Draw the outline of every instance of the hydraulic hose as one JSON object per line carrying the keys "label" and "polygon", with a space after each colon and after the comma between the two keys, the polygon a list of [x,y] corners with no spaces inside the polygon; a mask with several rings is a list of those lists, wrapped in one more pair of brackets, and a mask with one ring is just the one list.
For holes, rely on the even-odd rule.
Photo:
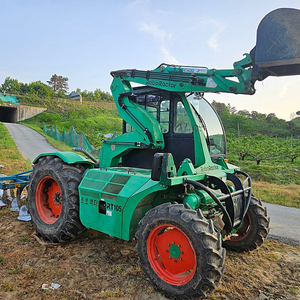
{"label": "hydraulic hose", "polygon": [[225,226],[227,233],[231,232],[233,225],[232,226],[232,221],[226,209],[219,199],[214,195],[208,187],[198,182],[186,179],[185,178],[184,183],[190,184],[196,188],[197,189],[202,189],[209,194],[216,203],[220,208],[222,211],[224,215],[223,218],[225,225]]}
{"label": "hydraulic hose", "polygon": [[96,167],[100,165],[99,164],[98,160],[85,150],[81,148],[77,148],[75,147],[74,146],[73,151],[80,152],[84,154],[94,162]]}

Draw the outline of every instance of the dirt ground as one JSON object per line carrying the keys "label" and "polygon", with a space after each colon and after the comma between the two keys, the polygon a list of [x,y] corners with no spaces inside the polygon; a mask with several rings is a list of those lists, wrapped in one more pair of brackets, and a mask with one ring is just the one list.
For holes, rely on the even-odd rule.
{"label": "dirt ground", "polygon": [[[126,242],[95,231],[89,230],[82,236],[75,241],[65,244],[52,244],[44,242],[35,236],[35,231],[29,222],[17,221],[18,212],[11,212],[9,208],[1,208],[0,213],[0,300],[21,299],[113,299],[159,300],[168,299],[160,292],[155,290],[150,281],[144,278],[143,272],[138,264],[138,256],[134,249],[136,241]],[[300,248],[268,240],[261,248],[249,253],[239,253],[227,252],[225,273],[214,293],[209,295],[208,299],[260,299],[300,299]],[[57,289],[50,289],[52,283],[60,285]]]}

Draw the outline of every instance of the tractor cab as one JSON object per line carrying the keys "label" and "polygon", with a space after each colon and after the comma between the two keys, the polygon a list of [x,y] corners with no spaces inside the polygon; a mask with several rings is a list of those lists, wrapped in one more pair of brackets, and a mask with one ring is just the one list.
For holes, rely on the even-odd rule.
{"label": "tractor cab", "polygon": [[[201,96],[195,93],[189,94],[166,91],[154,88],[144,87],[134,88],[134,90],[130,100],[136,103],[149,113],[149,118],[154,118],[160,125],[164,140],[165,145],[164,149],[135,149],[131,151],[122,158],[122,165],[128,167],[147,168],[151,168],[152,160],[155,153],[160,152],[171,153],[177,168],[185,158],[189,158],[195,166],[195,146],[200,142],[195,139],[199,139],[199,135],[194,133],[201,131],[208,147],[212,160],[226,154],[226,141],[223,127],[218,115],[210,104]],[[123,133],[133,132],[135,130],[128,122],[123,121]]]}

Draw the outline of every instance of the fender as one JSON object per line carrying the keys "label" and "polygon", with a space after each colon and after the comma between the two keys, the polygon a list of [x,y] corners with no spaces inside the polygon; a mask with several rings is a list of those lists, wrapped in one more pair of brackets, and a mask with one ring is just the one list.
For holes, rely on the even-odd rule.
{"label": "fender", "polygon": [[48,156],[54,156],[58,157],[68,164],[75,164],[77,163],[85,165],[87,168],[91,169],[94,167],[94,163],[93,163],[86,158],[76,153],[70,151],[68,152],[55,152],[43,153],[39,155],[34,159],[33,163],[36,164],[40,158]]}

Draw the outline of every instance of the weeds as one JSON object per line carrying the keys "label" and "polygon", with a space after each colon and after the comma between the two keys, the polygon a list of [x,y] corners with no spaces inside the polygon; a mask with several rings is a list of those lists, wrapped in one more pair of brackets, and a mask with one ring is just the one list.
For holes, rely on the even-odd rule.
{"label": "weeds", "polygon": [[108,272],[110,275],[116,274],[117,272],[117,274],[121,272],[122,268],[121,267],[117,265],[118,266],[115,266],[109,269]]}
{"label": "weeds", "polygon": [[9,268],[8,274],[12,275],[13,274],[19,274],[20,272],[19,268],[11,268],[10,270]]}
{"label": "weeds", "polygon": [[113,290],[104,290],[100,292],[99,297],[104,299],[113,297],[118,298],[122,297],[125,294],[118,288],[117,288]]}
{"label": "weeds", "polygon": [[290,287],[290,289],[289,290],[291,294],[296,295],[297,295],[296,289],[294,287]]}
{"label": "weeds", "polygon": [[5,282],[1,284],[2,289],[6,292],[10,292],[14,291],[15,287],[13,283],[9,282]]}
{"label": "weeds", "polygon": [[21,237],[20,236],[20,241],[25,242],[30,242],[29,234],[26,230],[25,233],[25,235]]}

